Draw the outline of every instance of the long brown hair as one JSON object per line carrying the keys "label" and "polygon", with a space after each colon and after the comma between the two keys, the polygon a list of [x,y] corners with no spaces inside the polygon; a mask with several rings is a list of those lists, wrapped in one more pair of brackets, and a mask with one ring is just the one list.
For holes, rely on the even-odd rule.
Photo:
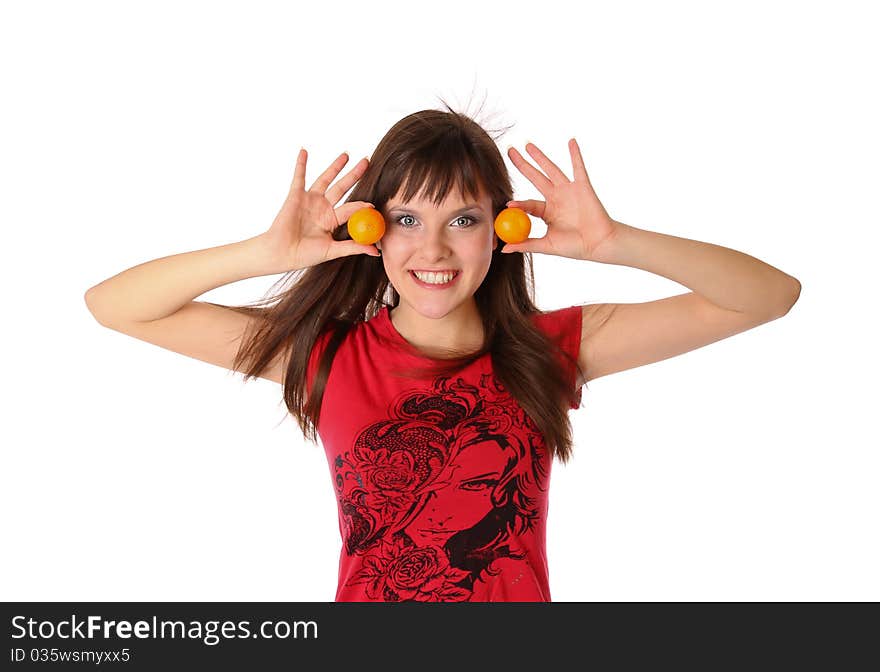
{"label": "long brown hair", "polygon": [[[259,376],[279,353],[284,355],[283,398],[288,410],[296,419],[306,439],[315,443],[322,401],[332,361],[343,340],[356,323],[373,318],[384,306],[397,307],[400,297],[386,275],[381,258],[359,253],[288,273],[272,287],[286,284],[290,287],[247,306],[230,307],[251,316],[259,316],[244,335],[232,368],[244,374],[244,381]],[[487,275],[474,296],[484,327],[485,341],[477,352],[448,351],[451,356],[432,360],[429,366],[388,373],[410,377],[453,374],[488,352],[498,381],[520,405],[542,433],[549,451],[565,463],[573,451],[568,405],[576,400],[576,392],[558,358],[561,353],[579,370],[578,363],[534,325],[531,316],[541,312],[534,304],[534,270],[530,253],[501,254],[502,241],[498,242]],[[513,197],[511,180],[495,140],[473,118],[453,110],[443,101],[446,110],[424,110],[408,115],[393,125],[376,147],[365,172],[345,201],[370,201],[380,212],[402,186],[404,202],[421,192],[439,205],[453,189],[477,199],[480,192],[490,194],[494,218]],[[317,340],[327,330],[331,332],[310,391],[307,387],[308,361]],[[349,239],[347,227],[341,224],[332,236],[337,240]]]}

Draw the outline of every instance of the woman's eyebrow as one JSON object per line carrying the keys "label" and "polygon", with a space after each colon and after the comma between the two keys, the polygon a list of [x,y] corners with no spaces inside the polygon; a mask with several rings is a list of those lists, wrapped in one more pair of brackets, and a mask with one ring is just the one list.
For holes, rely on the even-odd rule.
{"label": "woman's eyebrow", "polygon": [[465,477],[463,477],[459,480],[466,481],[472,480],[489,477],[500,478],[500,473],[496,471],[492,472],[488,472],[483,474]]}
{"label": "woman's eyebrow", "polygon": [[[483,209],[477,204],[471,204],[449,213],[453,215],[471,211],[480,211]],[[398,205],[394,206],[389,206],[387,211],[403,211],[415,214],[421,214],[417,210],[405,205]]]}

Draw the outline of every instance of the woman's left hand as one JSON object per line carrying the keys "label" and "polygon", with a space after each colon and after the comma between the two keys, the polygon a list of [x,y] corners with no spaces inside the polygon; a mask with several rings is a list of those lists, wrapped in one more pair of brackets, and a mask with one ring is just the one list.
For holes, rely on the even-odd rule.
{"label": "woman's left hand", "polygon": [[547,200],[508,201],[507,207],[517,207],[542,219],[547,225],[547,232],[542,238],[530,238],[519,244],[505,244],[501,252],[535,252],[584,260],[601,260],[601,251],[607,248],[614,239],[620,227],[608,214],[593,190],[576,141],[573,137],[568,143],[573,167],[574,181],[570,181],[560,168],[532,143],[526,143],[526,149],[544,171],[546,175],[527,162],[513,146],[508,149],[508,155],[515,166],[538,190]]}

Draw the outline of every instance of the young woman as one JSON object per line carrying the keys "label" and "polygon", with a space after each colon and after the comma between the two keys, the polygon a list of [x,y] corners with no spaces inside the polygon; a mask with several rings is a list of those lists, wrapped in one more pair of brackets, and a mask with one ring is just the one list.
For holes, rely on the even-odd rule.
{"label": "young woman", "polygon": [[[549,479],[553,457],[565,463],[572,451],[568,410],[579,408],[582,386],[595,378],[672,357],[783,316],[799,297],[799,281],[764,262],[728,248],[639,229],[611,219],[593,191],[576,141],[569,141],[573,180],[534,145],[526,146],[538,169],[511,148],[510,159],[545,199],[513,202],[511,180],[495,141],[475,121],[446,107],[448,111],[426,110],[405,117],[391,128],[372,154],[331,186],[349,158],[344,153],[305,190],[307,152],[300,150],[290,191],[269,230],[238,243],[166,257],[133,267],[89,289],[86,304],[102,325],[197,359],[281,384],[285,403],[309,441],[321,438],[335,486],[342,542],[336,601],[550,601],[545,539]],[[634,304],[591,304],[544,312],[535,307],[531,252],[645,269],[681,283],[693,291],[659,300]],[[194,299],[215,287],[246,278],[279,273],[291,282],[287,289],[248,306],[227,307]],[[494,233],[494,216],[508,206],[521,208],[548,224],[545,237],[505,245]],[[388,224],[376,246],[351,241],[345,225],[356,209],[377,207]],[[335,207],[352,186],[347,202]]]}

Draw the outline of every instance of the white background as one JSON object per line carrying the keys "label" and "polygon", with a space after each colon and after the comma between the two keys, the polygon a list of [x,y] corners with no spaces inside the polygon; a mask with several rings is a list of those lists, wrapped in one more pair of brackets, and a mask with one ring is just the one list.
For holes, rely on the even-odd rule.
{"label": "white background", "polygon": [[[299,146],[309,149],[308,185],[343,150],[354,165],[398,119],[419,109],[440,108],[440,97],[492,128],[515,124],[498,142],[501,151],[533,141],[571,175],[566,141],[577,137],[595,189],[611,216],[632,226],[732,247],[768,262],[802,281],[801,299],[786,317],[685,355],[592,381],[573,415],[576,458],[553,469],[548,541],[553,601],[820,601],[879,600],[876,291],[878,150],[877,29],[864,2],[457,2],[152,2],[7,2],[0,11],[3,275],[5,301],[0,600],[186,600],[333,601],[340,541],[332,482],[321,447],[305,443],[274,382],[253,381],[104,328],[93,319],[82,300],[85,289],[122,270],[154,258],[243,240],[268,229],[287,192]],[[545,309],[602,301],[646,301],[687,291],[684,286],[637,269],[536,255],[537,303]],[[280,276],[264,276],[217,288],[202,298],[231,305],[260,298]],[[520,199],[542,197],[505,157]],[[547,230],[536,218],[533,236]]]}

